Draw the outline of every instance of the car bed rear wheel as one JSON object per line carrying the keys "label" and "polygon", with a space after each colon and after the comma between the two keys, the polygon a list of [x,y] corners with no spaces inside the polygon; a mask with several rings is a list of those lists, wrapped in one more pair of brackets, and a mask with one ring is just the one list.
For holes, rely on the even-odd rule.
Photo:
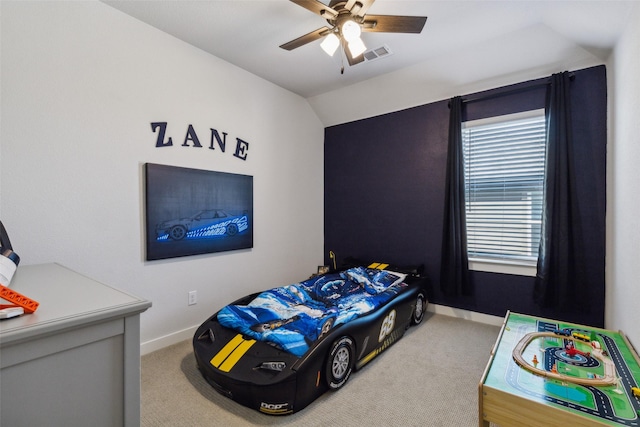
{"label": "car bed rear wheel", "polygon": [[417,325],[421,323],[424,317],[425,311],[426,313],[427,303],[428,303],[425,294],[420,291],[416,297],[415,305],[411,321],[412,325]]}
{"label": "car bed rear wheel", "polygon": [[352,371],[354,362],[354,347],[352,339],[344,335],[333,343],[327,360],[326,371],[327,382],[330,388],[337,389],[343,386],[347,381]]}

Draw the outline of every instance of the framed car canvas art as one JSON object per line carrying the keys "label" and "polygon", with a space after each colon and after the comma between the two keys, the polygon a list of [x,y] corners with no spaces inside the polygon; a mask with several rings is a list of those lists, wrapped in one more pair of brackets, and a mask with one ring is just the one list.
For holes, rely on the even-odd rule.
{"label": "framed car canvas art", "polygon": [[253,176],[146,163],[145,172],[146,260],[154,260],[250,248],[253,247]]}

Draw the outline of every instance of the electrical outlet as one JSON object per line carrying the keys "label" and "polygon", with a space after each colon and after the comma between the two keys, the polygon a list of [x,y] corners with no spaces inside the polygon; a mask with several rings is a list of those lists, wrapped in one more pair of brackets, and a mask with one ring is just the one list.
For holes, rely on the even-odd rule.
{"label": "electrical outlet", "polygon": [[188,305],[195,305],[197,302],[197,291],[193,290],[195,291],[190,291],[188,294]]}

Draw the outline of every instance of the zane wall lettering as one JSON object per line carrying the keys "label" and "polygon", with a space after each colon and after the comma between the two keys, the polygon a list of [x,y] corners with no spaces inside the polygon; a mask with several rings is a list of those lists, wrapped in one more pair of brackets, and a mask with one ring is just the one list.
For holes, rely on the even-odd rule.
{"label": "zane wall lettering", "polygon": [[[152,122],[151,125],[152,132],[157,133],[156,146],[157,148],[173,146],[173,138],[167,135],[167,122]],[[227,133],[222,131],[222,137],[216,129],[210,127],[210,138],[206,143],[208,144],[207,148],[211,150],[219,149],[223,153],[225,153],[227,142]],[[183,141],[181,146],[185,147],[204,148],[200,138],[191,124],[189,124]],[[235,148],[233,156],[242,160],[246,161],[248,156],[249,142],[243,140],[239,138],[235,138]]]}

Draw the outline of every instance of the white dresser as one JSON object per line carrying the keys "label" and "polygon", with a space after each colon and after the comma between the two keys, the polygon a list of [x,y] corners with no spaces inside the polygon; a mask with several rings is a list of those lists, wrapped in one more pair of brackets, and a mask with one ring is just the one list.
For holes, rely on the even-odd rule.
{"label": "white dresser", "polygon": [[150,302],[110,287],[56,264],[19,266],[11,284],[11,289],[39,302],[39,306],[35,313],[0,321],[0,426],[14,427],[59,426],[69,427],[78,426],[96,427],[135,426],[140,425],[140,314],[151,306]]}

